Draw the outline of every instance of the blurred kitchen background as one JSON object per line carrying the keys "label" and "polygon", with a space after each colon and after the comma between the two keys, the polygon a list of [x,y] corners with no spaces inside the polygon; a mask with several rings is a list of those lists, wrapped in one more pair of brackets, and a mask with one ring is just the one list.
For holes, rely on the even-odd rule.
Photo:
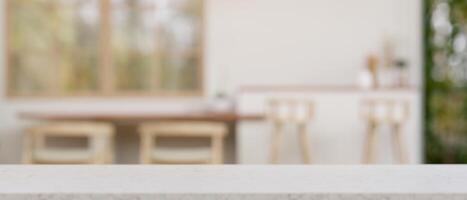
{"label": "blurred kitchen background", "polygon": [[78,163],[101,164],[193,164],[388,164],[467,163],[467,2],[463,0],[145,0],[2,0],[0,6],[1,63],[0,96],[0,164],[57,164]]}

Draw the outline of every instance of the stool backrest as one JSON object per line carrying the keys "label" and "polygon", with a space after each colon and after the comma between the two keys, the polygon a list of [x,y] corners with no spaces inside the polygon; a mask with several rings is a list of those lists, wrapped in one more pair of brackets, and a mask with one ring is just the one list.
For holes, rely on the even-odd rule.
{"label": "stool backrest", "polygon": [[227,129],[226,125],[222,123],[212,122],[158,122],[154,123],[146,123],[140,126],[140,133],[144,133],[149,134],[155,136],[190,137],[213,137],[217,136],[224,137],[227,133]]}
{"label": "stool backrest", "polygon": [[37,134],[45,136],[66,136],[70,137],[75,136],[83,136],[90,137],[95,136],[100,134],[101,135],[110,136],[114,134],[114,129],[111,125],[106,123],[90,122],[52,122],[47,124],[37,126],[30,129],[29,130],[30,133]]}
{"label": "stool backrest", "polygon": [[275,122],[286,122],[297,123],[310,121],[313,116],[314,112],[314,104],[311,100],[288,99],[273,99],[268,102],[267,115],[269,119]]}
{"label": "stool backrest", "polygon": [[384,99],[380,98],[378,99],[367,99],[363,100],[360,108],[361,116],[366,120],[380,123],[384,122],[393,123],[403,123],[407,121],[409,117],[410,113],[410,105],[408,100],[394,99]]}

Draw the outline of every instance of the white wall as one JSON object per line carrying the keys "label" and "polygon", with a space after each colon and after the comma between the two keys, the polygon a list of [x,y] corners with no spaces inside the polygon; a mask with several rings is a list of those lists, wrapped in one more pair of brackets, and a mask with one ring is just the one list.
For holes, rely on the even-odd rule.
{"label": "white wall", "polygon": [[[208,13],[207,18],[208,30],[207,58],[209,81],[216,84],[227,81],[227,87],[231,89],[241,85],[274,84],[286,84],[305,85],[309,84],[340,85],[346,85],[353,84],[358,71],[365,65],[367,55],[371,53],[380,53],[385,37],[393,37],[400,46],[400,54],[407,54],[411,66],[413,78],[413,85],[419,83],[421,71],[420,59],[421,51],[421,1],[417,0],[262,0],[211,0],[208,4]],[[230,73],[226,78],[222,73]],[[215,84],[209,87],[215,89]]]}
{"label": "white wall", "polygon": [[[328,0],[324,1],[314,0],[206,0],[206,45],[205,56],[206,92],[209,97],[219,89],[225,89],[232,93],[241,85],[275,84],[306,85],[312,84],[343,85],[353,84],[357,73],[364,63],[366,55],[371,52],[379,52],[385,35],[397,38],[403,49],[407,53],[411,66],[412,80],[414,84],[420,83],[421,65],[421,18],[421,2],[417,0]],[[20,132],[23,122],[16,118],[16,111],[37,110],[122,111],[179,110],[193,109],[193,105],[202,105],[206,97],[190,99],[159,99],[155,98],[143,99],[72,99],[48,101],[44,100],[9,100],[4,97],[4,80],[0,80],[0,163],[19,163],[20,148]],[[0,23],[4,22],[3,3],[0,9]],[[3,48],[0,52],[0,63],[4,63]],[[4,38],[3,23],[0,29],[0,37]],[[4,77],[4,70],[0,70],[0,77]],[[0,46],[4,46],[4,41],[0,39]],[[6,68],[1,64],[1,69]]]}

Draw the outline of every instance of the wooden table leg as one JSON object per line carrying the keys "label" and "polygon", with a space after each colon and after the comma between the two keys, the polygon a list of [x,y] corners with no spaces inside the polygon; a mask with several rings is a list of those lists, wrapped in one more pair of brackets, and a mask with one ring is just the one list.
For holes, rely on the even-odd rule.
{"label": "wooden table leg", "polygon": [[33,164],[33,151],[32,153],[33,146],[32,135],[29,131],[25,131],[25,132],[23,135],[23,143],[22,156],[22,160],[23,164]]}
{"label": "wooden table leg", "polygon": [[140,163],[143,164],[151,164],[151,152],[153,148],[154,139],[150,133],[141,133],[140,152]]}
{"label": "wooden table leg", "polygon": [[210,164],[223,164],[223,152],[224,144],[223,146],[224,141],[224,137],[216,136],[217,137],[212,137],[212,163]]}

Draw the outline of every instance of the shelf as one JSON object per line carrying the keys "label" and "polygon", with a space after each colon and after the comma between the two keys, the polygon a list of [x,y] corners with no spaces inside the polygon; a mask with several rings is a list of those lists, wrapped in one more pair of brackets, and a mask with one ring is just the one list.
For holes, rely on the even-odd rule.
{"label": "shelf", "polygon": [[419,87],[413,86],[406,87],[400,88],[387,87],[383,87],[375,89],[367,89],[361,88],[357,86],[341,86],[319,85],[257,85],[253,86],[244,86],[239,89],[239,93],[247,93],[278,92],[419,92],[421,91]]}

